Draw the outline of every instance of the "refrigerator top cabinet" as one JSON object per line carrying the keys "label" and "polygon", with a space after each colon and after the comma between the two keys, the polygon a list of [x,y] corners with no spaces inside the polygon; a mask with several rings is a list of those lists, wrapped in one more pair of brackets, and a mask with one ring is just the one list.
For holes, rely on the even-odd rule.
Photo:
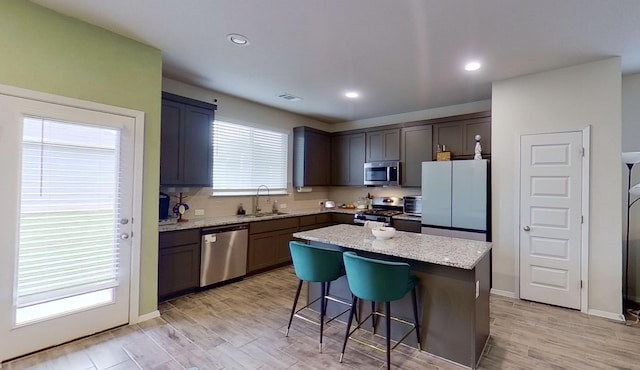
{"label": "refrigerator top cabinet", "polygon": [[422,190],[423,202],[422,225],[427,226],[446,227],[458,229],[478,231],[488,231],[488,160],[460,160],[458,161],[436,162],[422,162]]}

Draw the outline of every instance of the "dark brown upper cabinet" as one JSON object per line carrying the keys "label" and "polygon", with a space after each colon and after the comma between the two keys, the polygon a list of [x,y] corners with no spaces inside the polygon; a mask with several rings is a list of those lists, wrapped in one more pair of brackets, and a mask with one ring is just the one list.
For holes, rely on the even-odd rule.
{"label": "dark brown upper cabinet", "polygon": [[409,127],[405,127],[401,129],[401,157],[402,165],[401,172],[402,178],[401,185],[409,187],[421,187],[421,172],[422,170],[421,163],[425,161],[430,161],[433,159],[432,148],[432,126],[423,124]]}
{"label": "dark brown upper cabinet", "polygon": [[329,133],[308,127],[294,127],[293,172],[293,187],[314,186],[326,186],[331,184],[331,137]]}
{"label": "dark brown upper cabinet", "polygon": [[167,93],[162,93],[161,130],[160,184],[166,186],[176,185],[189,186],[199,186],[208,187],[212,186],[213,155],[212,144],[213,138],[212,133],[215,116],[216,105],[198,101]]}
{"label": "dark brown upper cabinet", "polygon": [[490,112],[480,112],[482,113],[471,114],[458,117],[451,117],[451,120],[446,122],[433,124],[433,154],[434,158],[438,144],[445,147],[446,151],[452,152],[452,159],[472,159],[475,151],[475,135],[481,135],[482,158],[490,158],[491,150],[491,117]]}
{"label": "dark brown upper cabinet", "polygon": [[374,131],[370,131],[366,133],[366,161],[369,162],[373,161],[400,160],[400,129],[397,128],[393,129],[389,129]]}
{"label": "dark brown upper cabinet", "polygon": [[366,140],[365,133],[337,135],[331,138],[331,184],[338,186],[362,186],[364,182],[364,168],[366,149]]}

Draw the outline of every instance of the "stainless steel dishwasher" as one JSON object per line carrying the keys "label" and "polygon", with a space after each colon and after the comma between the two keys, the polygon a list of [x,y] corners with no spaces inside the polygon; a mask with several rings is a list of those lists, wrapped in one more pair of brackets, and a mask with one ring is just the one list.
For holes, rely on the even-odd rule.
{"label": "stainless steel dishwasher", "polygon": [[231,226],[203,228],[201,234],[201,258],[200,281],[200,287],[206,286],[246,275],[246,271],[248,240],[248,225],[245,224]]}

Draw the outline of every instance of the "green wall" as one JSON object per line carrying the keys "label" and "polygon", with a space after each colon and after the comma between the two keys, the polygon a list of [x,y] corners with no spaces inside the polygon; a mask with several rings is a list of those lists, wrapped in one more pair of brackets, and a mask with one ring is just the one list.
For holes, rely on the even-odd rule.
{"label": "green wall", "polygon": [[159,158],[162,63],[160,50],[154,48],[22,0],[1,0],[0,5],[0,84],[9,85],[116,106],[145,111],[144,188],[143,205],[140,298],[140,315],[157,310],[157,242],[158,234],[157,219],[159,179]]}

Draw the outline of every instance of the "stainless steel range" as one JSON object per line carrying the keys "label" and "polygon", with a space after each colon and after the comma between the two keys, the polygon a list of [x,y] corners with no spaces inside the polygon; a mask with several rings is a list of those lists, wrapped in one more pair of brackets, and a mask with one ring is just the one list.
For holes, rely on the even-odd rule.
{"label": "stainless steel range", "polygon": [[391,226],[393,216],[403,213],[403,199],[398,197],[377,197],[372,199],[372,209],[357,212],[354,216],[354,223],[357,224],[362,225],[367,221],[375,221],[384,223],[387,226]]}

